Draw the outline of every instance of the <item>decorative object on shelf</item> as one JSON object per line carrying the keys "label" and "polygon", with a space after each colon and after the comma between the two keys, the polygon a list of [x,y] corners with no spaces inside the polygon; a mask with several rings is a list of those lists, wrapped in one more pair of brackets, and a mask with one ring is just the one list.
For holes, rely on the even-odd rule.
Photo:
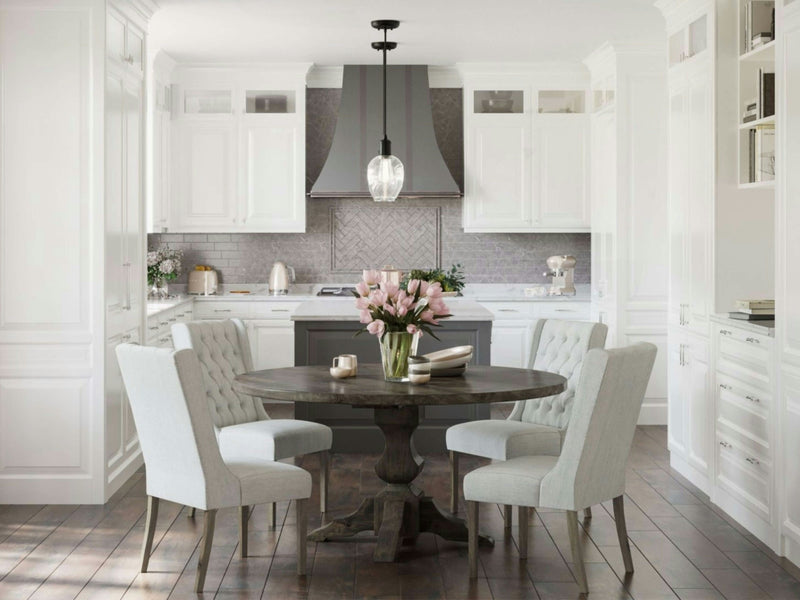
{"label": "decorative object on shelf", "polygon": [[172,249],[167,245],[163,245],[156,250],[147,252],[147,281],[150,288],[148,295],[148,299],[165,299],[169,297],[168,290],[168,282],[177,279],[180,275],[183,256],[182,250]]}
{"label": "decorative object on shelf", "polygon": [[748,0],[745,7],[744,38],[744,53],[750,52],[759,46],[768,43],[774,39],[774,14],[775,4],[774,0]]}
{"label": "decorative object on shelf", "polygon": [[402,284],[404,290],[407,286],[409,281],[415,279],[429,282],[430,283],[438,282],[441,286],[443,291],[443,296],[448,297],[459,296],[465,284],[463,271],[463,267],[460,263],[452,265],[450,269],[446,271],[442,269],[422,270],[418,269],[412,270]]}
{"label": "decorative object on shelf", "polygon": [[366,331],[379,337],[384,376],[387,381],[408,382],[408,357],[416,352],[419,337],[425,332],[438,340],[431,327],[441,327],[440,320],[448,318],[452,316],[442,297],[442,286],[437,282],[433,283],[417,280],[410,280],[404,290],[394,282],[382,282],[378,288],[372,289],[371,285],[377,282],[377,272],[371,272],[355,286],[356,307],[360,310],[360,322],[366,326],[356,333],[356,336]]}
{"label": "decorative object on shelf", "polygon": [[383,138],[380,142],[380,154],[372,159],[368,165],[367,170],[368,187],[371,195],[376,202],[394,202],[402,189],[404,178],[404,167],[401,161],[391,154],[391,143],[387,136],[387,117],[386,100],[387,96],[386,73],[386,59],[388,51],[397,47],[396,42],[387,42],[387,31],[399,27],[399,20],[377,20],[371,22],[372,28],[384,31],[384,40],[380,42],[375,42],[371,44],[373,48],[383,53]]}

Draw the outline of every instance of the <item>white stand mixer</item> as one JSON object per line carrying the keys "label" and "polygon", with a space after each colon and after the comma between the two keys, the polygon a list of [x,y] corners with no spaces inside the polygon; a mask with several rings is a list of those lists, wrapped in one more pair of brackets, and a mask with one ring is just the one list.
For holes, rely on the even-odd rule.
{"label": "white stand mixer", "polygon": [[574,270],[576,263],[575,257],[570,255],[558,255],[547,258],[546,265],[551,270],[543,274],[552,278],[549,295],[564,296],[568,295],[572,296],[576,295],[576,290],[574,286]]}

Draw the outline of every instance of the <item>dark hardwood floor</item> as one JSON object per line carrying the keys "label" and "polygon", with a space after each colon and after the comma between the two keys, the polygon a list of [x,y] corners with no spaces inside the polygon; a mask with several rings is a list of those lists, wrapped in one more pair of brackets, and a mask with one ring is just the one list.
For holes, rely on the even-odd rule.
{"label": "dark hardwood floor", "polygon": [[[422,534],[415,546],[405,548],[397,564],[377,564],[372,561],[373,542],[308,544],[308,576],[295,576],[294,510],[286,503],[279,505],[278,528],[269,528],[266,507],[256,507],[250,523],[249,558],[238,559],[236,511],[220,511],[204,596],[208,598],[412,598],[579,599],[572,573],[566,521],[560,511],[539,511],[529,526],[530,545],[528,561],[518,560],[516,519],[510,537],[504,534],[500,508],[483,506],[480,525],[496,538],[495,548],[481,548],[478,580],[468,582],[466,544],[446,542],[430,534]],[[623,599],[650,600],[662,599],[711,600],[800,599],[800,570],[776,556],[711,504],[706,496],[668,467],[665,427],[639,427],[628,465],[626,512],[636,573],[625,578],[610,504],[594,508],[594,518],[581,524],[591,600]],[[139,553],[144,529],[145,485],[143,472],[137,474],[104,506],[0,506],[0,599],[46,599],[191,598],[203,519],[188,519],[186,508],[162,502],[149,574],[138,573]],[[331,514],[348,512],[358,505],[360,497],[381,488],[373,469],[376,455],[333,455],[331,479]],[[419,484],[445,507],[448,499],[446,456],[428,456]],[[299,462],[316,476],[317,460],[311,456]],[[462,475],[483,462],[464,458]],[[269,407],[274,417],[286,411],[286,406]],[[321,518],[312,511],[309,526],[317,527]],[[495,410],[498,418],[508,407]],[[311,506],[317,501],[315,486]]]}

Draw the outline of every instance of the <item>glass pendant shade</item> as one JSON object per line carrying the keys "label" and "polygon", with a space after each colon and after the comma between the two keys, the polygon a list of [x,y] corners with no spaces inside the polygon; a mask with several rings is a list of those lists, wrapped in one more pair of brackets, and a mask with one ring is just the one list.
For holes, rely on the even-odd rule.
{"label": "glass pendant shade", "polygon": [[372,159],[368,165],[367,172],[368,185],[371,196],[377,202],[391,202],[395,201],[401,190],[404,180],[404,167],[401,161],[396,157],[392,155],[378,155]]}

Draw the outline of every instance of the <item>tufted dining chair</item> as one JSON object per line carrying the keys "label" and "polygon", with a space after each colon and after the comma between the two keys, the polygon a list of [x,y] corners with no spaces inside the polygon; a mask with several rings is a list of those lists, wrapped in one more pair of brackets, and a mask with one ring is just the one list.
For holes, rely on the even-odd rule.
{"label": "tufted dining chair", "polygon": [[249,505],[294,500],[297,513],[297,570],[299,575],[305,574],[307,517],[306,506],[312,488],[311,475],[301,468],[257,457],[227,459],[221,455],[208,409],[200,362],[192,349],[177,350],[122,344],[115,349],[142,450],[146,471],[147,513],[141,559],[141,573],[147,573],[154,536],[160,499],[205,510],[204,528],[194,590],[202,592],[209,561],[217,510],[239,506],[240,556],[246,558]]}
{"label": "tufted dining chair", "polygon": [[540,455],[523,456],[481,467],[467,474],[464,479],[464,495],[467,502],[469,577],[477,577],[479,502],[509,504],[519,506],[519,552],[522,559],[527,558],[528,508],[542,507],[565,510],[575,574],[581,594],[588,594],[576,511],[613,499],[614,518],[626,573],[633,573],[633,567],[624,514],[625,470],[639,415],[657,351],[656,346],[649,343],[640,343],[626,348],[608,350],[594,349],[586,353],[575,393],[570,422],[560,456]]}
{"label": "tufted dining chair", "polygon": [[[446,432],[446,445],[449,452],[451,472],[451,512],[456,514],[458,505],[458,454],[467,454],[502,461],[516,457],[536,454],[558,456],[568,427],[576,387],[585,355],[589,350],[604,347],[608,326],[598,323],[545,319],[537,321],[534,331],[529,368],[558,373],[567,379],[566,389],[559,395],[517,402],[508,418],[465,422],[448,428]],[[506,528],[511,527],[511,507],[506,505],[504,514]],[[586,516],[591,518],[591,509],[587,507]]]}
{"label": "tufted dining chair", "polygon": [[[274,461],[319,452],[320,462],[320,506],[323,513],[327,510],[329,452],[332,444],[332,432],[330,428],[318,423],[292,419],[270,419],[260,399],[240,393],[232,388],[235,375],[254,370],[245,327],[240,319],[231,320],[179,323],[171,326],[175,349],[190,348],[196,352],[202,368],[203,384],[222,456],[227,459],[256,456]],[[276,525],[276,509],[271,505],[271,525]]]}

